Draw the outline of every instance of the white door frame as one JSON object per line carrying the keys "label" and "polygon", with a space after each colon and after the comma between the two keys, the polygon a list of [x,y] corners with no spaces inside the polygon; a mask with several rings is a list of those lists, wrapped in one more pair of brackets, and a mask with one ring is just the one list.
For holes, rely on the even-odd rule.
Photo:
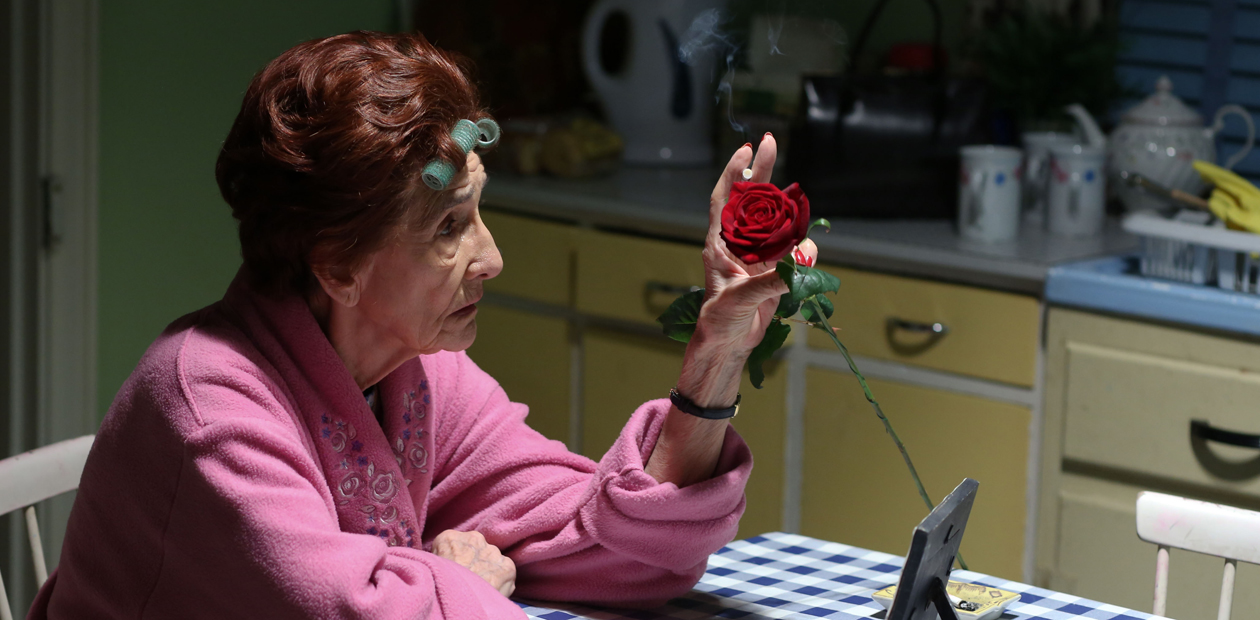
{"label": "white door frame", "polygon": [[[98,8],[96,0],[46,0],[41,3],[42,40],[41,45],[41,110],[44,116],[41,126],[42,236],[38,267],[39,310],[37,440],[42,445],[95,432],[100,418],[96,410],[97,195]],[[61,545],[74,494],[68,494],[46,501],[42,507],[43,540],[50,570],[60,556]]]}
{"label": "white door frame", "polygon": [[[2,7],[10,16],[11,82],[6,91],[15,105],[6,121],[16,139],[10,147],[9,240],[8,340],[9,425],[8,454],[95,431],[100,416],[96,410],[97,189],[98,9],[96,0],[7,0]],[[19,541],[26,539],[19,519],[11,519],[5,577],[13,586],[12,597],[21,617],[29,590],[29,552]],[[51,567],[56,561],[73,497],[63,496],[40,505],[44,545]]]}
{"label": "white door frame", "polygon": [[[37,338],[32,327],[37,322],[36,249],[32,246],[36,229],[32,204],[38,202],[39,140],[37,127],[39,79],[37,38],[31,35],[39,29],[38,4],[32,0],[4,0],[3,5],[6,30],[3,39],[5,116],[5,186],[3,195],[4,245],[3,267],[5,287],[3,293],[4,371],[2,380],[6,398],[2,404],[5,420],[6,456],[31,447],[35,436],[32,420],[36,399]],[[20,553],[25,539],[21,517],[9,517],[5,546],[8,551],[3,567],[11,598],[19,607],[29,595],[29,564]]]}
{"label": "white door frame", "polygon": [[44,4],[43,76],[42,175],[44,190],[44,236],[39,271],[41,325],[39,347],[41,359],[37,434],[41,445],[94,432],[100,418],[96,410],[96,343],[97,185],[98,13],[96,0],[47,0]]}

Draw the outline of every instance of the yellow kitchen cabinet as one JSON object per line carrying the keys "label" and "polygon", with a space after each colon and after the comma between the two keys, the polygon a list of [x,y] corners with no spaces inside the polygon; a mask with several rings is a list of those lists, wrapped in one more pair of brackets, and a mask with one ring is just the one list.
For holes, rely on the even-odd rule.
{"label": "yellow kitchen cabinet", "polygon": [[[1190,420],[1202,419],[1217,427],[1244,433],[1260,433],[1260,418],[1256,414],[1260,391],[1260,342],[1256,338],[1234,337],[1054,307],[1048,314],[1046,378],[1036,581],[1041,585],[1119,605],[1149,611],[1153,587],[1155,548],[1136,539],[1135,503],[1138,492],[1149,490],[1260,510],[1260,473],[1255,450],[1208,443],[1191,435]],[[1169,616],[1184,620],[1215,618],[1222,569],[1220,560],[1174,551],[1170,571]],[[1234,609],[1260,609],[1260,569],[1239,565]]]}
{"label": "yellow kitchen cabinet", "polygon": [[633,412],[647,400],[667,397],[669,389],[677,383],[685,345],[669,339],[598,328],[589,328],[583,333],[582,414],[581,453],[598,461],[617,438]]}
{"label": "yellow kitchen cabinet", "polygon": [[1189,422],[1198,418],[1218,427],[1248,434],[1260,433],[1260,344],[1168,327],[1055,309],[1051,320],[1054,355],[1055,402],[1063,438],[1062,459],[1200,485],[1205,488],[1260,497],[1260,468],[1246,469],[1235,464],[1256,458],[1256,450],[1193,441]]}
{"label": "yellow kitchen cabinet", "polygon": [[[647,400],[667,397],[669,389],[677,383],[682,364],[684,345],[662,337],[590,327],[584,334],[582,452],[597,461],[614,442],[632,413]],[[742,538],[781,528],[784,431],[785,363],[772,362],[766,366],[767,378],[760,391],[752,387],[745,372],[740,390],[742,395],[740,412],[733,423],[752,451],[755,467],[746,488],[747,505],[738,536]]]}
{"label": "yellow kitchen cabinet", "polygon": [[[834,267],[824,264],[823,268],[841,279],[840,292],[834,296],[835,312],[829,323],[842,329],[841,335],[847,347],[856,354],[1026,387],[1034,386],[1040,322],[1040,305],[1034,297],[971,287]],[[831,350],[833,345],[826,335],[815,331],[809,335],[810,346]],[[941,325],[947,332],[919,331],[935,324]]]}
{"label": "yellow kitchen cabinet", "polygon": [[[1142,487],[1110,482],[1090,477],[1067,474],[1058,493],[1059,529],[1063,532],[1054,551],[1059,566],[1048,586],[1088,598],[1149,612],[1153,601],[1156,547],[1137,538],[1135,531],[1135,501]],[[1181,620],[1207,620],[1217,618],[1223,563],[1219,558],[1173,549],[1170,555],[1170,576],[1167,616]],[[1233,609],[1238,610],[1260,610],[1260,567],[1240,562],[1237,568]]]}
{"label": "yellow kitchen cabinet", "polygon": [[571,366],[568,323],[567,319],[531,313],[486,303],[478,305],[477,339],[467,353],[484,370],[500,383],[511,400],[530,406],[527,424],[549,438],[568,443],[569,437]]}
{"label": "yellow kitchen cabinet", "polygon": [[[962,546],[962,552],[971,569],[1009,579],[1021,579],[1026,515],[1026,487],[1030,410],[1021,406],[897,382],[869,380],[870,387],[910,453],[930,497],[937,503],[967,476],[980,483]],[[818,369],[807,370],[804,416],[804,448],[802,473],[801,534],[901,555],[906,554],[913,529],[927,513],[898,450],[862,394],[859,384],[851,374]]]}
{"label": "yellow kitchen cabinet", "polygon": [[575,277],[575,307],[581,313],[655,326],[656,319],[683,292],[693,286],[704,287],[704,270],[700,246],[596,231],[581,231],[577,237],[578,267]]}
{"label": "yellow kitchen cabinet", "polygon": [[484,223],[492,235],[503,259],[503,270],[499,275],[485,283],[485,292],[527,299],[565,307],[571,304],[574,247],[572,226],[506,213],[483,207],[480,212]]}

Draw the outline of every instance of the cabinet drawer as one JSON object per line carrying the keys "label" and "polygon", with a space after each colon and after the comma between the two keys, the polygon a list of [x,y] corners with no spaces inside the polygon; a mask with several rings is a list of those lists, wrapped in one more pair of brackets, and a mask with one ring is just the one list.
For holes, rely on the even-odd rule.
{"label": "cabinet drawer", "polygon": [[[842,341],[853,353],[1022,386],[1032,386],[1035,380],[1039,322],[1039,304],[1035,298],[968,287],[824,266],[841,280],[840,292],[833,297],[837,311],[829,323],[839,328]],[[916,332],[904,324],[897,326],[897,320],[929,326],[938,322],[949,330],[943,335]],[[825,334],[811,329],[809,340],[811,346],[832,349],[834,345]]]}
{"label": "cabinet drawer", "polygon": [[484,209],[480,215],[490,231],[503,258],[504,266],[501,274],[485,283],[486,292],[515,296],[558,305],[569,305],[572,299],[573,227]]}
{"label": "cabinet drawer", "polygon": [[1062,374],[1064,434],[1063,451],[1064,458],[1236,492],[1260,496],[1260,456],[1255,449],[1231,447],[1192,438],[1190,420],[1203,419],[1213,426],[1249,434],[1260,434],[1260,417],[1256,414],[1260,396],[1260,376],[1252,366],[1260,359],[1260,346],[1179,330],[1074,313],[1051,321],[1051,337],[1065,349],[1062,368],[1051,369]]}
{"label": "cabinet drawer", "polygon": [[578,231],[578,267],[576,277],[576,307],[581,312],[604,317],[654,325],[658,316],[689,286],[704,286],[704,271],[700,246],[591,231]]}

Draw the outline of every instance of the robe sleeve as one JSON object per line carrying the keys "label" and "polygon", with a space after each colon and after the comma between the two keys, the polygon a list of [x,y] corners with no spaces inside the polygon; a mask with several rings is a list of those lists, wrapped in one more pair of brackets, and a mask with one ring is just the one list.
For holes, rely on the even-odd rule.
{"label": "robe sleeve", "polygon": [[[146,605],[146,617],[181,617],[188,600],[206,601],[203,617],[427,619],[472,620],[526,617],[520,608],[464,567],[422,550],[388,546],[378,537],[341,531],[321,469],[303,442],[301,431],[281,420],[275,409],[248,397],[263,391],[244,385],[203,385],[192,390],[198,397],[190,403],[203,426],[186,436],[175,499],[165,534],[165,555],[160,576]],[[220,417],[215,410],[233,412]]]}
{"label": "robe sleeve", "polygon": [[427,506],[426,541],[445,529],[477,530],[517,562],[517,597],[635,607],[658,605],[689,590],[704,573],[708,556],[733,539],[745,505],[743,490],[753,465],[750,450],[733,428],[728,427],[714,477],[681,489],[671,483],[660,484],[643,470],[670,407],[667,399],[649,401],[633,412],[618,439],[598,463],[568,451],[562,443],[548,440],[525,424],[527,407],[510,401],[502,388],[463,353],[426,357],[426,367],[436,400],[435,444],[437,472]]}

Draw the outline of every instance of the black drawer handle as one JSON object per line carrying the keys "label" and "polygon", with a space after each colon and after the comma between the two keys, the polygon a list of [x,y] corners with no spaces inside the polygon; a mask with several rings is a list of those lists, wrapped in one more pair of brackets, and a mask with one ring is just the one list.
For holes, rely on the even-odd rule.
{"label": "black drawer handle", "polygon": [[662,293],[674,295],[680,295],[700,290],[704,287],[672,284],[653,280],[645,283],[645,293]]}
{"label": "black drawer handle", "polygon": [[[914,356],[923,353],[935,345],[950,332],[949,326],[939,322],[930,323],[908,320],[893,316],[886,318],[885,328],[887,341],[891,349],[899,355]],[[921,339],[916,337],[909,338],[914,342],[906,342],[898,335],[903,333],[927,336]]]}
{"label": "black drawer handle", "polygon": [[949,333],[949,327],[942,323],[938,322],[930,323],[907,320],[896,317],[888,317],[887,322],[889,330],[900,330],[915,333],[923,333],[943,336]]}
{"label": "black drawer handle", "polygon": [[1241,433],[1214,427],[1208,422],[1204,420],[1190,420],[1190,432],[1192,437],[1208,441],[1212,441],[1230,445],[1260,449],[1260,435]]}

